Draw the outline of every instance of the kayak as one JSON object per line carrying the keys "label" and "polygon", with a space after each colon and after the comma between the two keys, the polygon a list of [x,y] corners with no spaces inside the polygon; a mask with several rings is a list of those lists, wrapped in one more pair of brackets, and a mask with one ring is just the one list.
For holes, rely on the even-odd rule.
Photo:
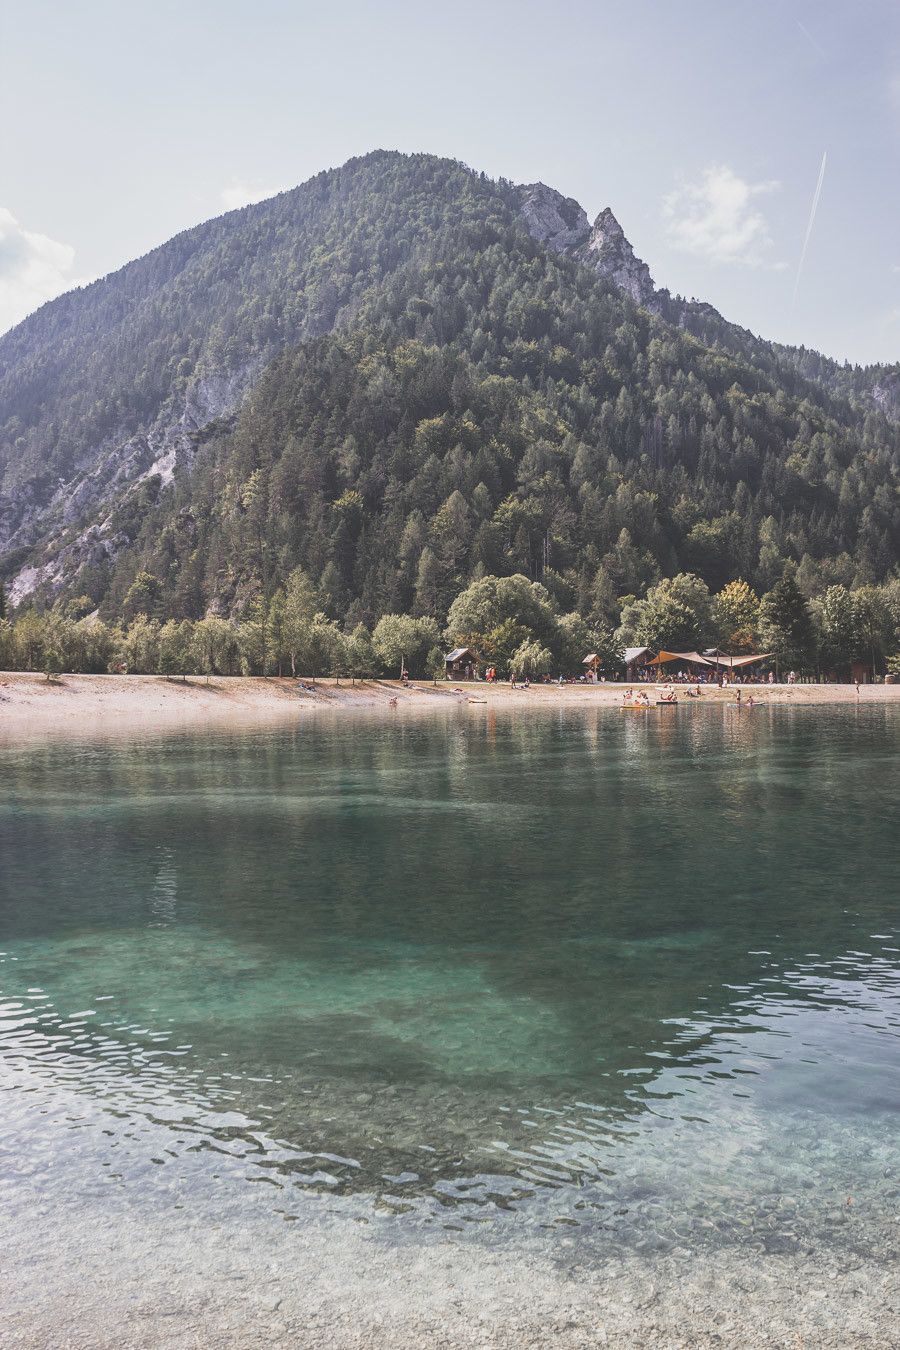
{"label": "kayak", "polygon": [[656,706],[674,707],[678,706],[677,700],[656,700]]}

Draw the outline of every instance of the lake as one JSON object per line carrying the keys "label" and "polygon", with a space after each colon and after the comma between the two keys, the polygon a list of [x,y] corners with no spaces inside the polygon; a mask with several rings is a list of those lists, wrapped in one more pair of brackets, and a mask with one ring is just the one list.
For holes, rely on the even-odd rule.
{"label": "lake", "polygon": [[900,708],[713,707],[518,714],[471,707],[433,716],[322,716],[286,730],[135,740],[49,740],[0,746],[0,1055],[3,1212],[34,1262],[86,1222],[164,1220],[169,1232],[257,1233],[258,1250],[287,1261],[302,1232],[328,1221],[394,1244],[470,1244],[495,1252],[524,1241],[562,1267],[581,1270],[610,1254],[817,1254],[889,1264],[898,1255],[898,1108],[900,1104],[900,909],[898,905]]}

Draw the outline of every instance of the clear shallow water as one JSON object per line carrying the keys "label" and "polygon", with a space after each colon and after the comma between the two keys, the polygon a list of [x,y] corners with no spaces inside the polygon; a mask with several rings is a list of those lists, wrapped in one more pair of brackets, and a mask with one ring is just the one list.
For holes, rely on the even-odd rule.
{"label": "clear shallow water", "polygon": [[0,1110],[4,1122],[0,1184],[4,1207],[31,1227],[58,1221],[62,1206],[187,1212],[194,1223],[238,1227],[252,1216],[309,1223],[342,1214],[404,1240],[450,1230],[502,1243],[510,1233],[551,1234],[558,1259],[574,1262],[613,1245],[653,1253],[735,1244],[777,1253],[836,1247],[890,1260],[897,1253],[900,1006],[897,800],[900,715],[892,708],[669,709],[659,714],[501,715],[475,708],[441,717],[310,721],[296,730],[234,736],[0,748]]}

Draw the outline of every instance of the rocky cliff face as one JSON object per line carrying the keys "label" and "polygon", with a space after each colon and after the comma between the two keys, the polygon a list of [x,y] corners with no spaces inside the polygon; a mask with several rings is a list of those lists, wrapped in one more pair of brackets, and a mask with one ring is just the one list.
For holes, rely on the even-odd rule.
{"label": "rocky cliff face", "polygon": [[651,307],[657,292],[647,264],[637,257],[612,211],[607,207],[600,213],[592,228],[584,210],[574,199],[566,198],[543,183],[535,183],[519,188],[522,215],[532,238],[557,252],[573,254],[589,264],[599,275],[629,295],[638,304]]}
{"label": "rocky cliff face", "polygon": [[585,242],[590,233],[589,219],[583,209],[574,199],[566,198],[543,183],[537,183],[519,187],[522,214],[530,234],[534,239],[559,253],[571,252]]}
{"label": "rocky cliff face", "polygon": [[[189,467],[194,455],[196,434],[236,412],[259,370],[259,362],[248,364],[229,374],[208,374],[197,378],[187,390],[181,409],[162,413],[148,433],[125,437],[111,437],[93,450],[70,480],[60,482],[49,502],[29,501],[23,493],[6,502],[0,494],[0,547],[8,553],[43,541],[42,557],[21,568],[8,581],[9,602],[15,606],[41,585],[54,588],[86,566],[113,559],[129,541],[113,525],[114,510],[138,485],[155,476],[162,487],[171,482],[177,467]],[[76,527],[88,511],[102,517],[79,531]],[[3,532],[4,515],[10,528]]]}
{"label": "rocky cliff face", "polygon": [[647,307],[651,305],[657,292],[647,264],[636,256],[619,223],[610,209],[606,208],[598,215],[582,252],[597,272],[630,296],[637,304]]}

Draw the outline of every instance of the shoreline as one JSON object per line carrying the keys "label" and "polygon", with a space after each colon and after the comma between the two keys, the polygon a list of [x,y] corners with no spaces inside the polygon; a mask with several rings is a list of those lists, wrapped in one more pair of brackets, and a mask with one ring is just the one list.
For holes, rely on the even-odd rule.
{"label": "shoreline", "polygon": [[[395,715],[403,712],[468,707],[498,710],[582,710],[621,707],[625,682],[593,685],[533,685],[524,689],[502,684],[414,681],[405,687],[397,680],[336,681],[332,676],[320,679],[284,677],[205,676],[171,677],[156,675],[64,675],[50,681],[38,673],[0,672],[0,738],[54,733],[78,736],[145,733],[290,724],[316,713],[363,712]],[[740,685],[744,700],[752,694],[757,705],[824,705],[900,704],[900,684],[862,685],[858,695],[853,684]],[[735,703],[736,689],[704,686],[700,699],[687,699],[679,688],[679,701],[690,707]],[[632,686],[646,690],[651,698],[665,684]]]}

